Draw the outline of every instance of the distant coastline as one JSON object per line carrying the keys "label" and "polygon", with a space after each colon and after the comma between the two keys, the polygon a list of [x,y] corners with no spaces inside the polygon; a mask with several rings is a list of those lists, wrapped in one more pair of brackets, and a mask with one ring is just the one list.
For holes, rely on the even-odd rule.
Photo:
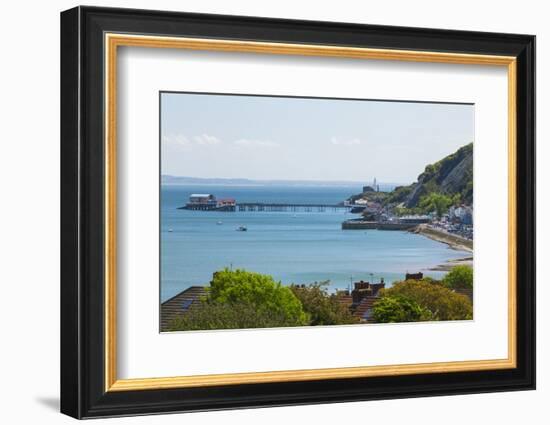
{"label": "distant coastline", "polygon": [[[245,187],[287,186],[290,187],[351,187],[356,188],[363,187],[364,182],[356,181],[351,181],[329,180],[325,181],[317,180],[266,180],[256,179],[234,178],[207,178],[183,176],[161,175],[161,185],[166,185],[205,186],[222,186]],[[390,191],[400,184],[396,183],[381,183],[380,186],[382,189]]]}

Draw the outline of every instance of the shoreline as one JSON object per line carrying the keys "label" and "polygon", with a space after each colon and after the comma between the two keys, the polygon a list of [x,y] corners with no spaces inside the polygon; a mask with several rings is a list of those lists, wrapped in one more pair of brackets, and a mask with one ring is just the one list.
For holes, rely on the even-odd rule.
{"label": "shoreline", "polygon": [[473,253],[473,241],[471,240],[436,229],[425,224],[421,224],[410,230],[410,232],[422,235],[427,237],[433,240],[446,244],[452,249]]}
{"label": "shoreline", "polygon": [[[436,241],[448,245],[451,249],[463,251],[473,254],[473,241],[439,230],[424,224],[422,224],[409,231],[421,235],[422,235]],[[465,257],[446,261],[445,263],[437,265],[428,269],[431,271],[449,271],[454,267],[458,265],[466,265],[473,268],[473,255]]]}
{"label": "shoreline", "polygon": [[452,260],[448,260],[444,263],[427,269],[427,270],[432,271],[442,271],[446,272],[450,271],[453,267],[460,265],[466,265],[472,268],[473,268],[473,257],[463,257],[465,258],[454,259]]}

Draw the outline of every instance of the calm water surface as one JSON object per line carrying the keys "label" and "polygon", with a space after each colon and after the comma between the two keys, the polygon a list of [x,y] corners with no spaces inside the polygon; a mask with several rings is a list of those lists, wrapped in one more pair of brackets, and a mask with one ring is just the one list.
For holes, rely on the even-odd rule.
{"label": "calm water surface", "polygon": [[[165,186],[161,186],[161,301],[165,300],[192,285],[205,285],[210,281],[213,272],[228,267],[241,268],[271,275],[285,284],[330,280],[330,288],[347,288],[352,280],[379,280],[382,276],[388,283],[404,278],[404,273],[421,271],[433,277],[441,277],[443,273],[426,270],[450,259],[466,257],[468,253],[450,249],[446,245],[419,235],[398,231],[358,230],[341,231],[341,221],[358,216],[341,211],[309,212],[209,212],[178,210],[177,207],[184,205],[191,193],[212,193],[219,198],[232,197],[241,202],[318,203],[335,204],[360,191],[361,187],[231,186]],[[235,231],[241,224],[249,229],[245,232]]]}

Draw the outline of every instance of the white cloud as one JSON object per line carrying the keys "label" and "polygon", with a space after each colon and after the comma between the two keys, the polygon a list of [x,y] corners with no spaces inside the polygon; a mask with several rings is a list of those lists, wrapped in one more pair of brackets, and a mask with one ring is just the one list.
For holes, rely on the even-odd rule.
{"label": "white cloud", "polygon": [[240,139],[233,142],[236,146],[244,147],[248,147],[271,148],[275,148],[280,146],[278,143],[270,141],[264,140],[241,139]]}
{"label": "white cloud", "polygon": [[194,136],[193,139],[196,144],[201,145],[216,145],[222,142],[219,139],[214,136],[206,134],[201,134],[203,135]]}
{"label": "white cloud", "polygon": [[220,144],[221,140],[214,136],[206,134],[199,135],[191,137],[188,137],[182,134],[170,134],[162,136],[162,143],[163,147],[170,147],[174,148],[187,150],[191,149],[195,145],[204,146],[208,146]]}
{"label": "white cloud", "polygon": [[361,140],[357,138],[349,139],[343,139],[335,137],[331,137],[331,142],[333,145],[352,146],[357,145],[361,145],[362,141]]}
{"label": "white cloud", "polygon": [[164,135],[162,138],[162,144],[165,146],[183,147],[187,147],[192,144],[191,143],[191,142],[188,138],[183,135],[179,134],[175,135],[173,134],[169,134],[171,135]]}

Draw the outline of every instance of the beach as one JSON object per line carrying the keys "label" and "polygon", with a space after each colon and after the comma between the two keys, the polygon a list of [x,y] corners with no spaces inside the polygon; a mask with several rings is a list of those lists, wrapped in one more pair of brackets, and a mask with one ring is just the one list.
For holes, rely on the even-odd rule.
{"label": "beach", "polygon": [[[437,229],[431,226],[424,224],[420,224],[410,232],[418,234],[439,242],[447,244],[451,249],[473,253],[473,241],[468,239],[463,238],[457,235],[454,235],[442,230]],[[466,257],[451,259],[436,266],[430,268],[431,271],[437,271],[446,272],[458,265],[465,265],[473,267],[473,256],[466,256]]]}
{"label": "beach", "polygon": [[447,244],[450,248],[461,251],[473,252],[473,240],[466,239],[460,236],[449,233],[443,230],[437,229],[429,225],[421,224],[416,227],[410,231],[410,232],[422,235],[427,237],[433,240]]}

